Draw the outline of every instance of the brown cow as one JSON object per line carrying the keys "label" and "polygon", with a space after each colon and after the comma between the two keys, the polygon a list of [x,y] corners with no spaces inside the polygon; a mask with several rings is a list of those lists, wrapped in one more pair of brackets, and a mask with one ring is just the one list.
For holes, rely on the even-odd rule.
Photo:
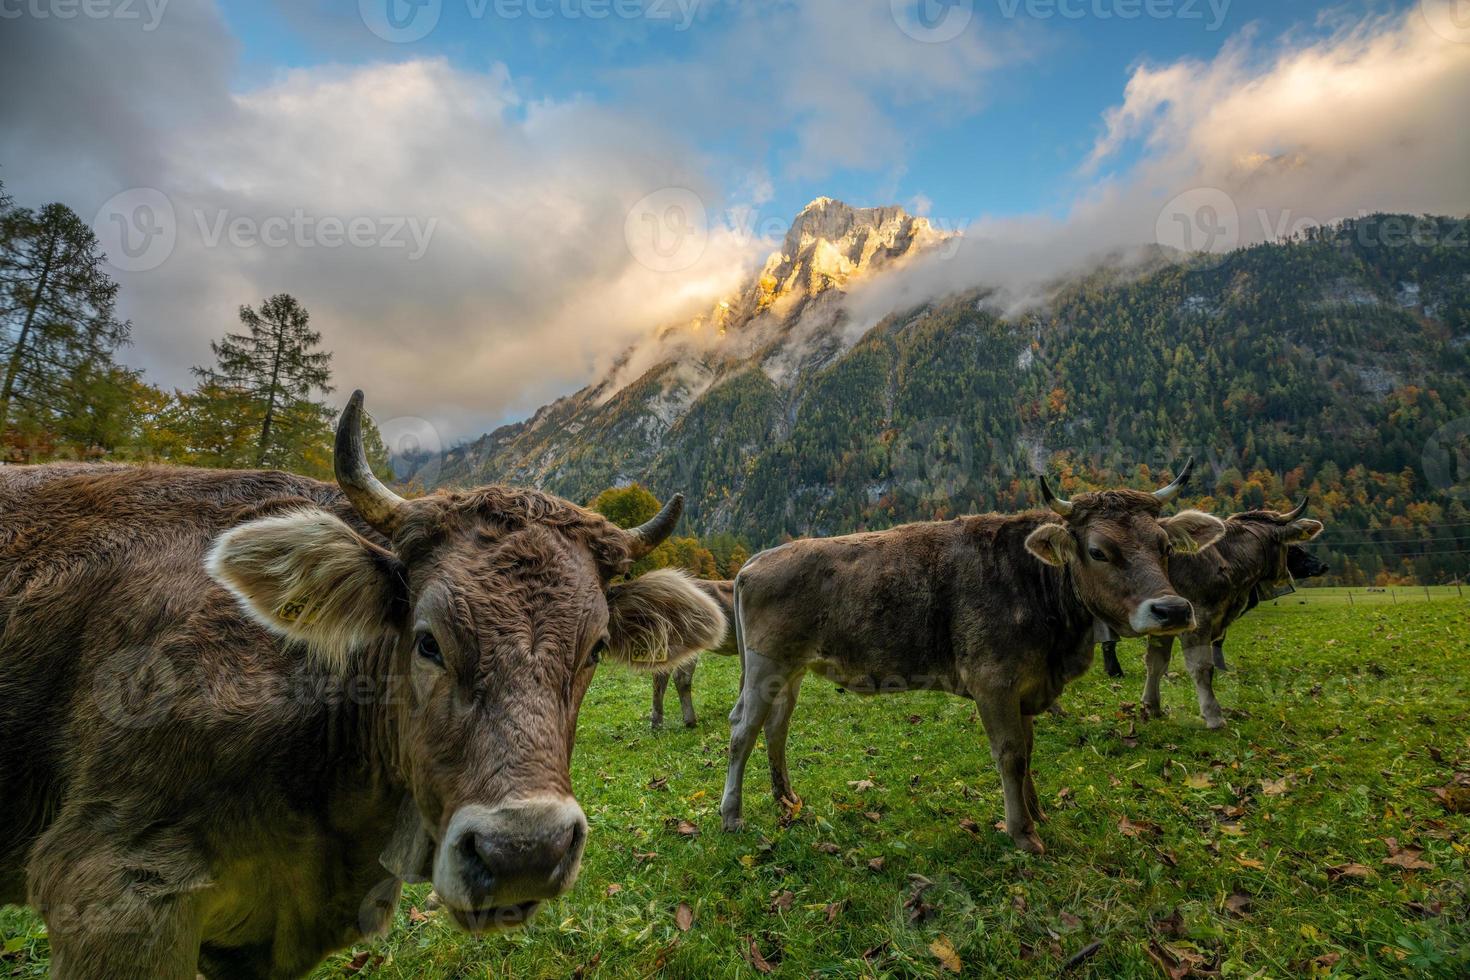
{"label": "brown cow", "polygon": [[[1286,549],[1286,565],[1292,583],[1324,575],[1330,570],[1328,564],[1299,545],[1292,544]],[[1126,676],[1117,656],[1118,640],[1114,639],[1102,639],[1101,646],[1104,658],[1105,671],[1109,677],[1120,678]],[[1231,622],[1253,609],[1260,601],[1278,596],[1281,590],[1269,586],[1259,585],[1252,590],[1239,611],[1230,617]],[[1225,634],[1223,632],[1213,640],[1213,665],[1218,672],[1229,670],[1224,657]],[[1286,592],[1295,591],[1292,585]]]}
{"label": "brown cow", "polygon": [[1084,672],[1092,659],[1095,619],[1126,635],[1181,633],[1194,625],[1192,608],[1171,586],[1165,568],[1169,553],[1207,546],[1225,530],[1221,520],[1192,510],[1161,518],[1162,504],[1177,494],[1189,468],[1176,481],[1153,494],[1129,490],[1084,493],[1071,502],[1054,497],[1043,477],[1040,487],[1053,512],[973,516],[842,537],[795,541],[757,555],[736,576],[735,623],[743,667],[742,689],[733,717],[729,766],[721,810],[726,829],[741,827],[743,772],[749,753],[763,725],[776,800],[794,800],[785,758],[786,736],[802,678],[811,669],[860,694],[934,687],[975,699],[1003,785],[1007,831],[1019,847],[1035,853],[1044,851],[1032,821],[1042,816],[1030,769],[1033,716],[1047,709],[1068,682]]}
{"label": "brown cow", "polygon": [[[664,719],[663,705],[667,688],[672,678],[680,701],[684,726],[693,728],[697,723],[692,697],[692,683],[698,658],[693,656],[680,666],[653,674],[653,701],[650,719],[652,728],[661,729]],[[717,602],[725,613],[727,620],[733,620],[734,580],[697,580],[693,583]],[[734,631],[730,630],[721,644],[709,651],[723,656],[733,656],[737,654]]]}
{"label": "brown cow", "polygon": [[[1258,586],[1270,587],[1289,582],[1288,546],[1310,540],[1323,530],[1323,523],[1302,517],[1308,501],[1304,498],[1294,510],[1284,513],[1262,510],[1233,515],[1225,520],[1226,533],[1213,546],[1194,555],[1182,556],[1170,563],[1170,576],[1180,594],[1186,596],[1196,608],[1196,626],[1180,635],[1186,666],[1194,681],[1200,712],[1210,730],[1224,727],[1225,721],[1213,691],[1213,644],[1250,605],[1250,599]],[[1150,637],[1147,648],[1143,708],[1147,714],[1162,717],[1159,685],[1171,657],[1173,637]]]}
{"label": "brown cow", "polygon": [[628,660],[667,646],[677,656],[719,643],[725,627],[719,607],[678,572],[608,584],[671,531],[680,511],[677,497],[647,525],[624,532],[594,513],[539,491],[486,487],[403,501],[372,476],[361,451],[359,392],[338,424],[335,486],[284,473],[117,467],[0,469],[0,902],[34,904],[46,919],[57,977],[300,976],[327,954],[389,924],[403,878],[429,876],[456,923],[470,931],[514,926],[573,883],[587,831],[568,776],[575,721],[600,651]]}

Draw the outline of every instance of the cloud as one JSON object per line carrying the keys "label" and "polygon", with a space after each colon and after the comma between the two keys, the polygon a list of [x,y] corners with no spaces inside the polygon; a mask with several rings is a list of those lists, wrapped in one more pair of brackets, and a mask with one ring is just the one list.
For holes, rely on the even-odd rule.
{"label": "cloud", "polygon": [[1214,60],[1140,66],[1132,74],[1119,105],[1110,110],[1080,174],[1089,181],[1063,217],[978,218],[952,252],[926,257],[898,276],[884,277],[853,292],[854,329],[863,330],[885,314],[957,291],[984,286],[999,288],[1002,304],[1017,309],[1039,298],[1051,283],[1108,259],[1124,261],[1151,245],[1215,251],[1278,238],[1310,226],[1373,211],[1464,215],[1470,212],[1470,131],[1463,125],[1465,106],[1470,104],[1470,44],[1452,42],[1431,29],[1415,8],[1400,15],[1356,22],[1314,42],[1266,41],[1251,31],[1234,38]]}
{"label": "cloud", "polygon": [[[119,274],[123,312],[135,320],[136,347],[125,353],[158,383],[188,385],[190,365],[209,362],[208,340],[238,327],[236,309],[278,291],[292,292],[308,307],[330,350],[338,385],[365,388],[375,415],[428,415],[449,440],[474,434],[582,383],[650,327],[705,308],[749,266],[761,245],[719,225],[699,238],[675,272],[645,262],[625,233],[631,209],[659,188],[688,188],[697,200],[720,201],[696,153],[663,130],[592,101],[528,101],[502,66],[470,73],[438,60],[292,70],[244,93],[228,88],[235,48],[212,5],[175,0],[156,32],[114,22],[20,21],[5,46],[23,57],[0,70],[8,91],[36,90],[37,100],[9,100],[0,152],[7,184],[24,204],[61,199],[88,219],[121,191],[124,225],[133,220],[140,187],[162,192],[166,202],[145,212],[150,223],[170,209],[177,242],[160,265]],[[66,81],[57,92],[45,80]]]}

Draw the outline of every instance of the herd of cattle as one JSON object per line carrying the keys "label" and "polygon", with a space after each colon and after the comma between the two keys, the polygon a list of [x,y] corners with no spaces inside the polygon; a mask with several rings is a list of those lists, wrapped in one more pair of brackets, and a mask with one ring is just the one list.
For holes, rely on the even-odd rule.
{"label": "herd of cattle", "polygon": [[[795,801],[784,748],[801,681],[812,671],[857,694],[936,688],[975,700],[1002,783],[1006,830],[1020,848],[1041,854],[1039,798],[1031,776],[1032,720],[1090,665],[1097,640],[1147,636],[1146,710],[1159,714],[1159,683],[1177,636],[1207,725],[1223,724],[1211,681],[1225,629],[1262,595],[1313,568],[1296,546],[1322,530],[1302,509],[1218,518],[1191,509],[1164,515],[1189,473],[1153,494],[1124,489],[1057,497],[1041,479],[1048,510],[906,525],[885,531],[792,542],[753,556],[733,582],[703,583],[667,569],[628,579],[629,567],[671,533],[682,508],[677,495],[647,525],[627,530],[549,493],[492,486],[403,500],[373,476],[362,449],[360,391],[338,423],[334,485],[282,473],[104,465],[0,469],[0,872],[0,902],[36,906],[45,918],[57,977],[294,976],[389,922],[403,881],[431,880],[450,916],[471,932],[516,926],[575,880],[588,828],[571,788],[570,767],[578,711],[600,657],[671,671],[689,724],[693,656],[707,648],[742,658],[721,814],[726,829],[740,828],[744,764],[763,729],[776,800]],[[656,683],[654,724],[661,722],[665,675]]]}

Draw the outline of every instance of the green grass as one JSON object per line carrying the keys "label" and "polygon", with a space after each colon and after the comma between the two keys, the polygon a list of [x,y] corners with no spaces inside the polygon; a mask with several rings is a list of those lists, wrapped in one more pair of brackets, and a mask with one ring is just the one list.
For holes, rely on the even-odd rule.
{"label": "green grass", "polygon": [[[592,827],[583,873],[572,895],[551,905],[523,933],[476,939],[457,933],[438,912],[422,918],[425,888],[409,889],[391,936],[358,949],[370,955],[359,975],[384,977],[629,976],[725,977],[754,975],[741,953],[752,940],[778,976],[929,976],[941,969],[931,944],[948,942],[972,975],[1054,976],[1069,957],[1096,941],[1101,947],[1070,976],[1162,976],[1151,953],[1230,976],[1466,975],[1470,968],[1466,857],[1470,816],[1451,812],[1431,791],[1470,769],[1470,602],[1438,601],[1366,607],[1287,600],[1251,613],[1230,635],[1234,671],[1216,682],[1231,725],[1213,734],[1199,723],[1191,688],[1176,671],[1164,688],[1167,720],[1137,721],[1142,646],[1124,643],[1125,681],[1110,681],[1096,669],[1063,695],[1066,716],[1040,718],[1036,746],[1037,782],[1052,819],[1040,829],[1050,851],[1040,859],[1022,855],[992,826],[1002,813],[998,784],[972,704],[935,693],[860,700],[809,677],[790,735],[793,778],[807,805],[784,827],[769,794],[762,747],[747,773],[747,832],[728,836],[718,829],[717,807],[737,664],[708,657],[696,678],[699,728],[647,731],[648,681],[603,668],[582,712],[574,781]],[[40,973],[46,950],[43,929],[27,912],[0,913],[8,951],[0,968]],[[1386,838],[1420,850],[1429,870],[1388,866]],[[350,953],[323,964],[319,977],[343,976]],[[1365,878],[1328,873],[1350,863],[1369,869]],[[915,918],[914,874],[929,880]],[[675,923],[681,901],[693,910],[687,933]],[[680,820],[698,825],[697,837],[679,833]]]}

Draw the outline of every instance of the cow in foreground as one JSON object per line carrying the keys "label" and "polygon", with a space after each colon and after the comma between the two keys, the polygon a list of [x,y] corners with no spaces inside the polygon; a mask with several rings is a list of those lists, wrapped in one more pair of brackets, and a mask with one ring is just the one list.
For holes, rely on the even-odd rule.
{"label": "cow in foreground", "polygon": [[[1292,582],[1323,576],[1329,569],[1328,564],[1299,545],[1292,544],[1286,550],[1287,571]],[[1101,641],[1105,671],[1109,677],[1123,678],[1125,674],[1117,655],[1118,639],[1112,638]],[[1269,586],[1259,585],[1251,590],[1240,611],[1240,616],[1255,608],[1263,598],[1274,598],[1274,590]],[[1223,632],[1212,641],[1212,658],[1215,671],[1225,671],[1229,669],[1224,657],[1225,634]],[[1239,615],[1231,618],[1232,623]]]}
{"label": "cow in foreground", "polygon": [[[660,729],[664,720],[664,698],[671,679],[674,683],[680,702],[684,727],[693,728],[697,723],[692,696],[692,683],[698,659],[692,656],[680,666],[653,674],[653,702],[650,716],[651,728]],[[696,580],[692,583],[718,603],[729,621],[733,621],[734,580]],[[708,651],[724,656],[735,656],[737,652],[733,628],[727,632],[725,641]]]}
{"label": "cow in foreground", "polygon": [[[1292,511],[1284,513],[1260,510],[1233,515],[1225,520],[1226,533],[1208,549],[1171,561],[1170,576],[1180,594],[1188,598],[1196,609],[1196,625],[1179,635],[1186,667],[1194,682],[1200,713],[1209,729],[1219,729],[1225,725],[1222,711],[1213,691],[1214,643],[1240,615],[1253,606],[1251,599],[1259,587],[1269,588],[1289,583],[1288,548],[1316,537],[1323,529],[1322,522],[1302,517],[1308,502],[1305,498]],[[1170,661],[1174,636],[1148,638],[1143,708],[1148,715],[1161,718],[1160,683]]]}
{"label": "cow in foreground", "polygon": [[298,976],[325,955],[389,924],[402,881],[430,879],[456,924],[472,932],[516,926],[574,882],[588,830],[568,775],[576,718],[600,653],[631,660],[662,646],[677,656],[719,643],[725,624],[718,606],[679,573],[661,572],[610,584],[671,531],[680,511],[678,497],[644,526],[625,532],[592,512],[538,491],[488,487],[402,500],[373,477],[361,449],[359,391],[342,414],[335,449],[336,485],[276,472],[107,467],[0,470],[0,876],[0,902],[33,904],[47,920],[54,975],[64,978]]}
{"label": "cow in foreground", "polygon": [[795,802],[785,755],[788,730],[802,679],[811,670],[859,694],[935,688],[975,700],[1003,788],[1006,831],[1023,851],[1044,852],[1033,821],[1044,818],[1031,774],[1032,722],[1092,662],[1095,619],[1124,635],[1170,635],[1194,628],[1194,610],[1172,587],[1166,570],[1170,555],[1206,547],[1225,530],[1220,519],[1192,510],[1163,518],[1161,507],[1179,492],[1189,467],[1178,479],[1155,493],[1121,490],[1080,494],[1072,501],[1056,498],[1043,477],[1040,486],[1051,512],[973,516],[833,538],[800,540],[757,554],[735,579],[735,625],[743,666],[741,694],[733,714],[728,772],[720,811],[726,830],[741,828],[743,770],[759,732],[764,728],[775,799]]}

